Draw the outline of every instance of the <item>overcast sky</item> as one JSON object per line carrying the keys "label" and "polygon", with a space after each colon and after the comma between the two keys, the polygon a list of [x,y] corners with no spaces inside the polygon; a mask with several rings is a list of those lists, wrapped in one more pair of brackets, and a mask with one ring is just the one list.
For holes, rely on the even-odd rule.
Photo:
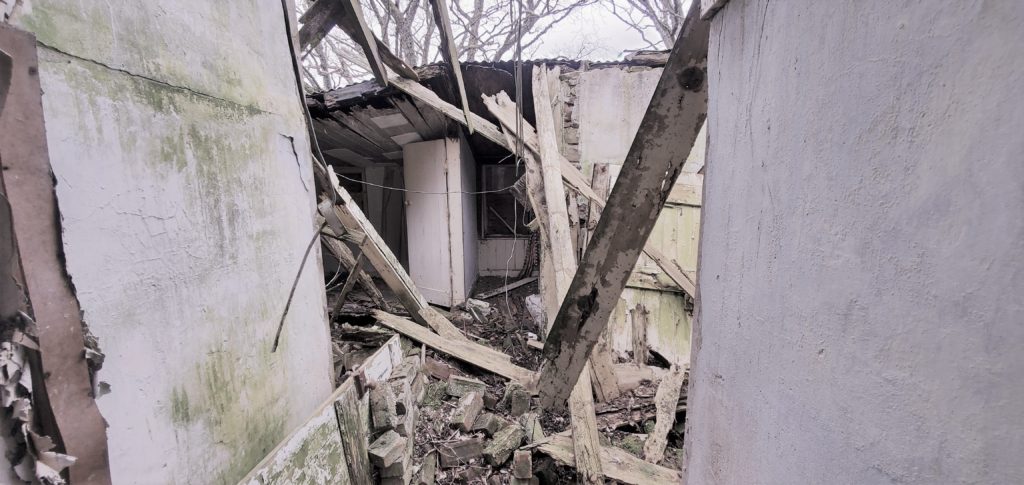
{"label": "overcast sky", "polygon": [[541,46],[534,52],[528,52],[524,55],[533,58],[552,58],[562,56],[574,58],[579,55],[582,43],[590,47],[582,53],[589,60],[611,60],[620,59],[624,50],[639,50],[647,47],[639,33],[628,27],[614,16],[602,1],[597,4],[584,7],[556,26],[546,35]]}

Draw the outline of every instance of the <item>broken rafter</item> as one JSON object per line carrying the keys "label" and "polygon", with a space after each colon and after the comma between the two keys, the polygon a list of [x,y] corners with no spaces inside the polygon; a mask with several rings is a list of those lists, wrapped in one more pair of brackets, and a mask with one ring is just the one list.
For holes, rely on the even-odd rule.
{"label": "broken rafter", "polygon": [[482,293],[476,295],[475,298],[481,300],[487,299],[528,284],[537,281],[538,277],[526,277],[504,286]]}
{"label": "broken rafter", "polygon": [[[371,40],[380,62],[404,77],[415,80],[419,79],[418,75],[398,57],[394,55],[386,45],[370,32],[362,34],[358,33],[362,30],[348,13],[346,8],[343,4],[353,0],[318,0],[298,19],[302,25],[299,31],[300,50],[304,52],[318,45],[332,28],[336,26],[340,27],[349,37],[358,42],[358,38],[363,36]],[[372,66],[375,62],[367,56]],[[368,47],[361,44],[365,52]]]}
{"label": "broken rafter", "polygon": [[[558,153],[557,144],[552,137],[545,137],[543,153],[537,156],[528,152],[525,157],[527,195],[539,222],[543,270],[542,275],[542,299],[548,315],[552,317],[568,289],[576,263],[569,231],[565,193],[558,164],[554,162]],[[571,421],[574,452],[582,480],[586,483],[603,483],[595,414],[589,374],[585,372],[575,385],[568,399]],[[538,109],[538,117],[544,116],[545,126],[553,125],[551,113],[551,100],[548,94],[546,71],[535,71],[533,82]],[[502,100],[484,96],[484,101],[492,111],[497,109],[510,110],[512,106],[506,95],[501,106],[497,106]],[[506,131],[505,135],[510,146],[514,142],[512,135]],[[553,135],[553,131],[545,133]]]}
{"label": "broken rafter", "polygon": [[337,198],[337,205],[325,196],[318,208],[335,234],[343,233],[347,230],[361,232],[369,238],[363,245],[363,251],[368,260],[388,286],[396,295],[415,320],[430,327],[447,338],[465,340],[465,336],[449,321],[436,310],[429,306],[425,299],[389,248],[384,242],[345,189],[341,187],[333,171],[327,170],[327,177]]}
{"label": "broken rafter", "polygon": [[526,369],[512,364],[507,356],[480,344],[466,340],[455,340],[445,338],[406,319],[376,309],[372,314],[378,323],[439,352],[511,380],[517,381],[527,387],[531,386],[536,373]]}
{"label": "broken rafter", "polygon": [[650,432],[644,445],[644,457],[649,463],[657,464],[662,460],[667,442],[667,436],[674,423],[681,390],[687,371],[676,366],[660,382],[656,392],[655,401],[657,415],[654,429]]}
{"label": "broken rafter", "polygon": [[435,22],[438,27],[443,46],[440,50],[443,57],[449,63],[455,80],[465,119],[464,123],[470,134],[474,134],[474,126],[471,119],[471,113],[467,97],[456,45],[455,45],[450,22],[446,0],[430,0],[434,15]]}
{"label": "broken rafter", "polygon": [[[680,472],[644,461],[619,448],[612,446],[600,447],[600,454],[604,467],[604,472],[608,478],[630,485],[666,484],[675,484],[682,483],[682,477]],[[557,434],[549,437],[535,449],[568,466],[577,466],[570,438],[561,434]]]}
{"label": "broken rafter", "polygon": [[[360,251],[354,263],[350,268],[350,272],[346,279],[344,284],[335,301],[332,308],[332,315],[338,315],[341,311],[348,293],[353,289],[355,283],[363,273],[361,266],[365,258],[365,253],[361,247]],[[363,245],[366,241],[366,237],[364,236]]]}
{"label": "broken rafter", "polygon": [[383,86],[388,86],[387,72],[378,52],[378,48],[375,37],[363,18],[362,9],[357,0],[334,0],[342,4],[346,17],[353,23],[355,28],[350,31],[346,28],[346,32],[357,43],[361,46],[377,82]]}
{"label": "broken rafter", "polygon": [[709,23],[699,19],[696,10],[700,7],[694,2],[650,103],[601,218],[548,336],[538,388],[542,407],[560,406],[570,394],[624,289],[665,202],[695,141],[707,111],[706,65]]}
{"label": "broken rafter", "polygon": [[[329,227],[325,227],[322,233],[327,234],[321,240],[342,266],[348,268],[350,272],[354,272],[357,260],[356,256],[352,252],[332,231]],[[388,310],[390,307],[372,279],[364,270],[358,273],[359,282],[367,292],[374,304],[380,308]],[[318,221],[319,225],[324,221]]]}
{"label": "broken rafter", "polygon": [[[401,90],[425,103],[457,121],[464,122],[458,108],[444,101],[433,92],[417,83],[407,80],[397,79],[392,83]],[[643,251],[685,292],[691,296],[695,297],[695,284],[673,259],[665,255],[651,244],[646,244]],[[596,193],[577,168],[560,153],[556,155],[564,182],[589,199],[601,210],[605,205],[605,198]],[[480,116],[472,113],[472,118],[479,132],[487,138],[515,153],[515,138],[508,140],[499,128]],[[515,111],[491,111],[506,132],[518,137],[515,127]],[[523,126],[525,144],[528,149],[539,156],[540,150],[537,134],[529,124],[524,121]],[[510,100],[507,94],[500,92],[496,96]]]}

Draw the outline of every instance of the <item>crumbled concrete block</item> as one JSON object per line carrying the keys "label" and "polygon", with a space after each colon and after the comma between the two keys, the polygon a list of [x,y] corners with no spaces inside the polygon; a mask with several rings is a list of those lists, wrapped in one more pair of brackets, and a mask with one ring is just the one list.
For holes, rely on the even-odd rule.
{"label": "crumbled concrete block", "polygon": [[515,418],[529,411],[530,405],[531,395],[522,385],[517,382],[512,382],[506,388],[505,394],[499,406],[506,407],[510,410],[510,414]]}
{"label": "crumbled concrete block", "polygon": [[532,478],[533,474],[532,465],[532,455],[531,451],[525,450],[517,450],[513,452],[512,473],[515,478],[526,479]]}
{"label": "crumbled concrete block", "polygon": [[505,463],[509,458],[514,450],[520,446],[525,437],[522,428],[516,425],[510,425],[497,432],[483,451],[483,455],[487,462],[493,466],[499,466]]}
{"label": "crumbled concrete block", "polygon": [[472,431],[483,431],[487,436],[491,436],[501,428],[508,424],[502,419],[502,418],[492,413],[481,413],[474,422],[471,428]]}
{"label": "crumbled concrete block", "polygon": [[406,439],[405,448],[402,453],[401,458],[391,465],[381,469],[382,485],[388,483],[408,485],[412,478],[412,461],[415,444],[413,439]]}
{"label": "crumbled concrete block", "polygon": [[438,380],[448,380],[454,371],[451,366],[439,360],[431,358],[426,358],[422,368],[423,372]]}
{"label": "crumbled concrete block", "polygon": [[437,445],[439,461],[442,468],[449,468],[458,466],[468,464],[472,461],[481,457],[483,452],[483,439],[478,437],[464,439],[451,443],[441,443]]}
{"label": "crumbled concrete block", "polygon": [[541,483],[537,477],[532,477],[528,479],[522,479],[513,477],[510,481],[510,485],[538,485]]}
{"label": "crumbled concrete block", "polygon": [[369,396],[371,423],[374,432],[392,429],[398,420],[396,408],[396,398],[391,386],[378,384],[369,391]]}
{"label": "crumbled concrete block", "polygon": [[540,423],[538,413],[530,412],[531,413],[526,413],[519,417],[519,423],[524,431],[527,443],[535,443],[545,438],[544,433]]}
{"label": "crumbled concrete block", "polygon": [[480,393],[474,392],[470,392],[461,398],[452,414],[450,423],[452,427],[464,432],[468,432],[472,427],[477,417],[483,408],[483,403]]}
{"label": "crumbled concrete block", "polygon": [[430,451],[424,458],[417,475],[416,485],[434,485],[436,476],[438,461],[438,453],[435,451]]}
{"label": "crumbled concrete block", "polygon": [[451,375],[448,380],[447,393],[452,396],[460,398],[471,392],[477,392],[482,396],[486,391],[486,384],[477,379],[455,375]]}
{"label": "crumbled concrete block", "polygon": [[407,440],[393,431],[388,431],[382,435],[369,446],[368,453],[371,463],[382,469],[393,465],[396,461],[400,460],[405,449]]}
{"label": "crumbled concrete block", "polygon": [[458,483],[480,483],[487,472],[488,468],[484,466],[469,466],[457,471],[455,475]]}

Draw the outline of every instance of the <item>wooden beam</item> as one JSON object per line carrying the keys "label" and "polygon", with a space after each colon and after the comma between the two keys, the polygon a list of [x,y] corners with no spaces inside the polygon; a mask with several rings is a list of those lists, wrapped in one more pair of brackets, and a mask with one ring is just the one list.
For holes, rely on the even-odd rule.
{"label": "wooden beam", "polygon": [[[362,377],[368,382],[384,382],[402,360],[399,336],[393,336],[369,357],[312,413],[311,417],[277,445],[238,483],[248,485],[277,483],[267,478],[277,475],[284,467],[303,469],[303,465],[310,465],[314,468],[324,466],[325,462],[317,461],[320,456],[329,455],[328,465],[340,473],[336,478],[339,483],[372,483],[370,463],[366,451],[369,436],[368,425],[368,398],[362,395],[362,390],[357,382]],[[338,434],[324,438],[315,433],[325,417],[333,422],[327,431]],[[297,462],[299,456],[306,453],[310,455],[304,463]]]}
{"label": "wooden beam", "polygon": [[655,403],[657,414],[654,430],[650,432],[644,445],[644,457],[649,463],[658,464],[664,457],[664,452],[667,442],[667,436],[675,421],[676,411],[681,389],[686,373],[684,369],[675,366],[660,382],[655,395]]}
{"label": "wooden beam", "polygon": [[[391,83],[396,87],[454,120],[462,123],[466,122],[463,112],[453,105],[444,101],[433,91],[413,81],[396,77]],[[693,298],[695,294],[695,284],[672,259],[666,256],[651,244],[646,244],[643,251],[685,292]],[[602,210],[606,200],[594,191],[578,169],[561,154],[557,156],[564,182],[591,200]],[[512,152],[516,151],[514,139],[509,141],[499,128],[485,119],[474,113],[469,114],[478,132],[488,139]],[[530,125],[524,122],[524,139],[526,147],[535,154],[540,154],[538,139],[536,133]],[[491,111],[499,120],[503,128],[514,136],[518,136],[515,131],[514,110],[510,118],[506,109],[499,112]],[[512,100],[503,92],[499,92],[497,97]]]}
{"label": "wooden beam", "polygon": [[353,266],[352,266],[343,286],[336,299],[332,307],[332,315],[338,314],[342,309],[346,298],[348,294],[354,287],[355,283],[363,272],[361,267],[365,257],[364,251],[360,250]]}
{"label": "wooden beam", "polygon": [[321,213],[327,220],[329,227],[337,234],[343,233],[347,230],[361,232],[369,237],[363,247],[364,253],[368,260],[388,286],[396,295],[417,322],[427,325],[447,338],[462,340],[467,339],[451,322],[430,306],[392,252],[345,189],[341,187],[334,172],[329,170],[327,175],[337,199],[335,204],[325,196],[319,207]]}
{"label": "wooden beam", "polygon": [[477,294],[474,298],[482,300],[490,298],[511,290],[524,286],[538,280],[538,277],[526,277],[504,286],[485,292]]}
{"label": "wooden beam", "polygon": [[[695,292],[695,286],[673,260],[662,253],[652,244],[645,244],[644,251],[682,290],[693,296]],[[588,198],[602,211],[605,206],[605,198],[600,196],[586,181],[580,171],[566,159],[560,155],[559,165],[566,183]],[[516,122],[514,122],[515,110],[503,109],[497,110],[491,109],[491,113],[497,117],[503,129],[514,134]],[[526,147],[535,153],[540,153],[537,134],[528,123],[524,123],[523,128]],[[499,92],[496,96],[500,102],[499,106],[510,103],[507,93]],[[485,102],[488,107],[493,106]]]}
{"label": "wooden beam", "polygon": [[560,406],[569,396],[577,379],[585,368],[590,354],[614,309],[669,194],[694,143],[707,111],[706,65],[709,24],[697,16],[698,3],[693,2],[673,51],[662,75],[589,246],[551,328],[544,351],[544,361],[538,385],[541,407]]}
{"label": "wooden beam", "polygon": [[[343,3],[355,0],[318,0],[298,19],[302,25],[299,31],[300,52],[305,52],[317,46],[331,29],[338,25],[354,42],[360,35],[360,29],[357,23],[347,11],[347,7]],[[413,80],[419,80],[418,75],[398,57],[394,55],[386,45],[370,32],[367,38],[373,40],[372,44],[381,62],[400,75]],[[371,68],[374,61],[370,60]]]}
{"label": "wooden beam", "polygon": [[[346,267],[351,271],[356,265],[356,257],[344,243],[336,239],[329,237],[322,237],[322,241],[330,252],[339,260],[339,263]],[[367,292],[374,303],[380,308],[386,311],[390,309],[388,304],[372,279],[365,271],[359,271],[359,282]],[[325,227],[324,232],[335,237],[339,237],[331,231],[329,227]],[[322,222],[318,220],[318,225]]]}
{"label": "wooden beam", "polygon": [[374,77],[381,86],[387,86],[387,71],[379,53],[377,53],[377,40],[367,23],[366,18],[362,18],[362,8],[359,4],[358,0],[335,0],[340,2],[345,10],[345,14],[356,27],[350,32],[346,31],[349,35],[356,34],[352,39],[362,48],[362,52],[367,56],[367,61],[370,62],[370,70],[374,72]]}
{"label": "wooden beam", "polygon": [[475,133],[467,97],[456,45],[455,45],[450,22],[446,0],[430,0],[433,11],[435,21],[438,27],[443,46],[440,50],[443,58],[448,62],[453,73],[465,118],[465,124],[470,134]]}
{"label": "wooden beam", "polygon": [[[682,483],[681,472],[646,462],[617,447],[609,446],[600,448],[600,455],[604,465],[605,474],[611,479],[630,485],[668,484],[677,484]],[[577,466],[570,437],[560,434],[549,436],[546,441],[537,446],[537,450],[568,466]]]}
{"label": "wooden beam", "polygon": [[532,371],[512,364],[507,356],[485,346],[466,340],[457,340],[445,338],[429,330],[406,319],[381,311],[377,310],[372,313],[377,322],[407,337],[452,357],[498,375],[518,382],[528,389],[532,389],[532,384],[536,374]]}

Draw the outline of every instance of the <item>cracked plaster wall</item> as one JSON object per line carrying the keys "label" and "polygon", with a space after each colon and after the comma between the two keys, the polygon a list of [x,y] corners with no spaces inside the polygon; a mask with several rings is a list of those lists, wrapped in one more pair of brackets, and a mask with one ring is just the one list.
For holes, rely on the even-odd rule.
{"label": "cracked plaster wall", "polygon": [[56,177],[67,261],[86,319],[108,357],[98,379],[110,384],[111,392],[96,399],[109,427],[110,462],[115,483],[235,483],[327,397],[331,389],[329,342],[318,247],[301,278],[277,353],[269,352],[278,320],[305,246],[315,230],[313,182],[308,143],[291,63],[283,10],[279,2],[186,0],[181,2],[24,0],[13,9],[11,23],[36,33],[40,46],[40,71],[50,156]]}
{"label": "cracked plaster wall", "polygon": [[918,2],[851,2],[732,0],[714,17],[709,54],[709,136],[699,274],[700,315],[695,333],[687,421],[688,484],[1024,484],[1024,298],[1024,138],[1020,137],[1024,121],[1024,2],[965,0]]}

